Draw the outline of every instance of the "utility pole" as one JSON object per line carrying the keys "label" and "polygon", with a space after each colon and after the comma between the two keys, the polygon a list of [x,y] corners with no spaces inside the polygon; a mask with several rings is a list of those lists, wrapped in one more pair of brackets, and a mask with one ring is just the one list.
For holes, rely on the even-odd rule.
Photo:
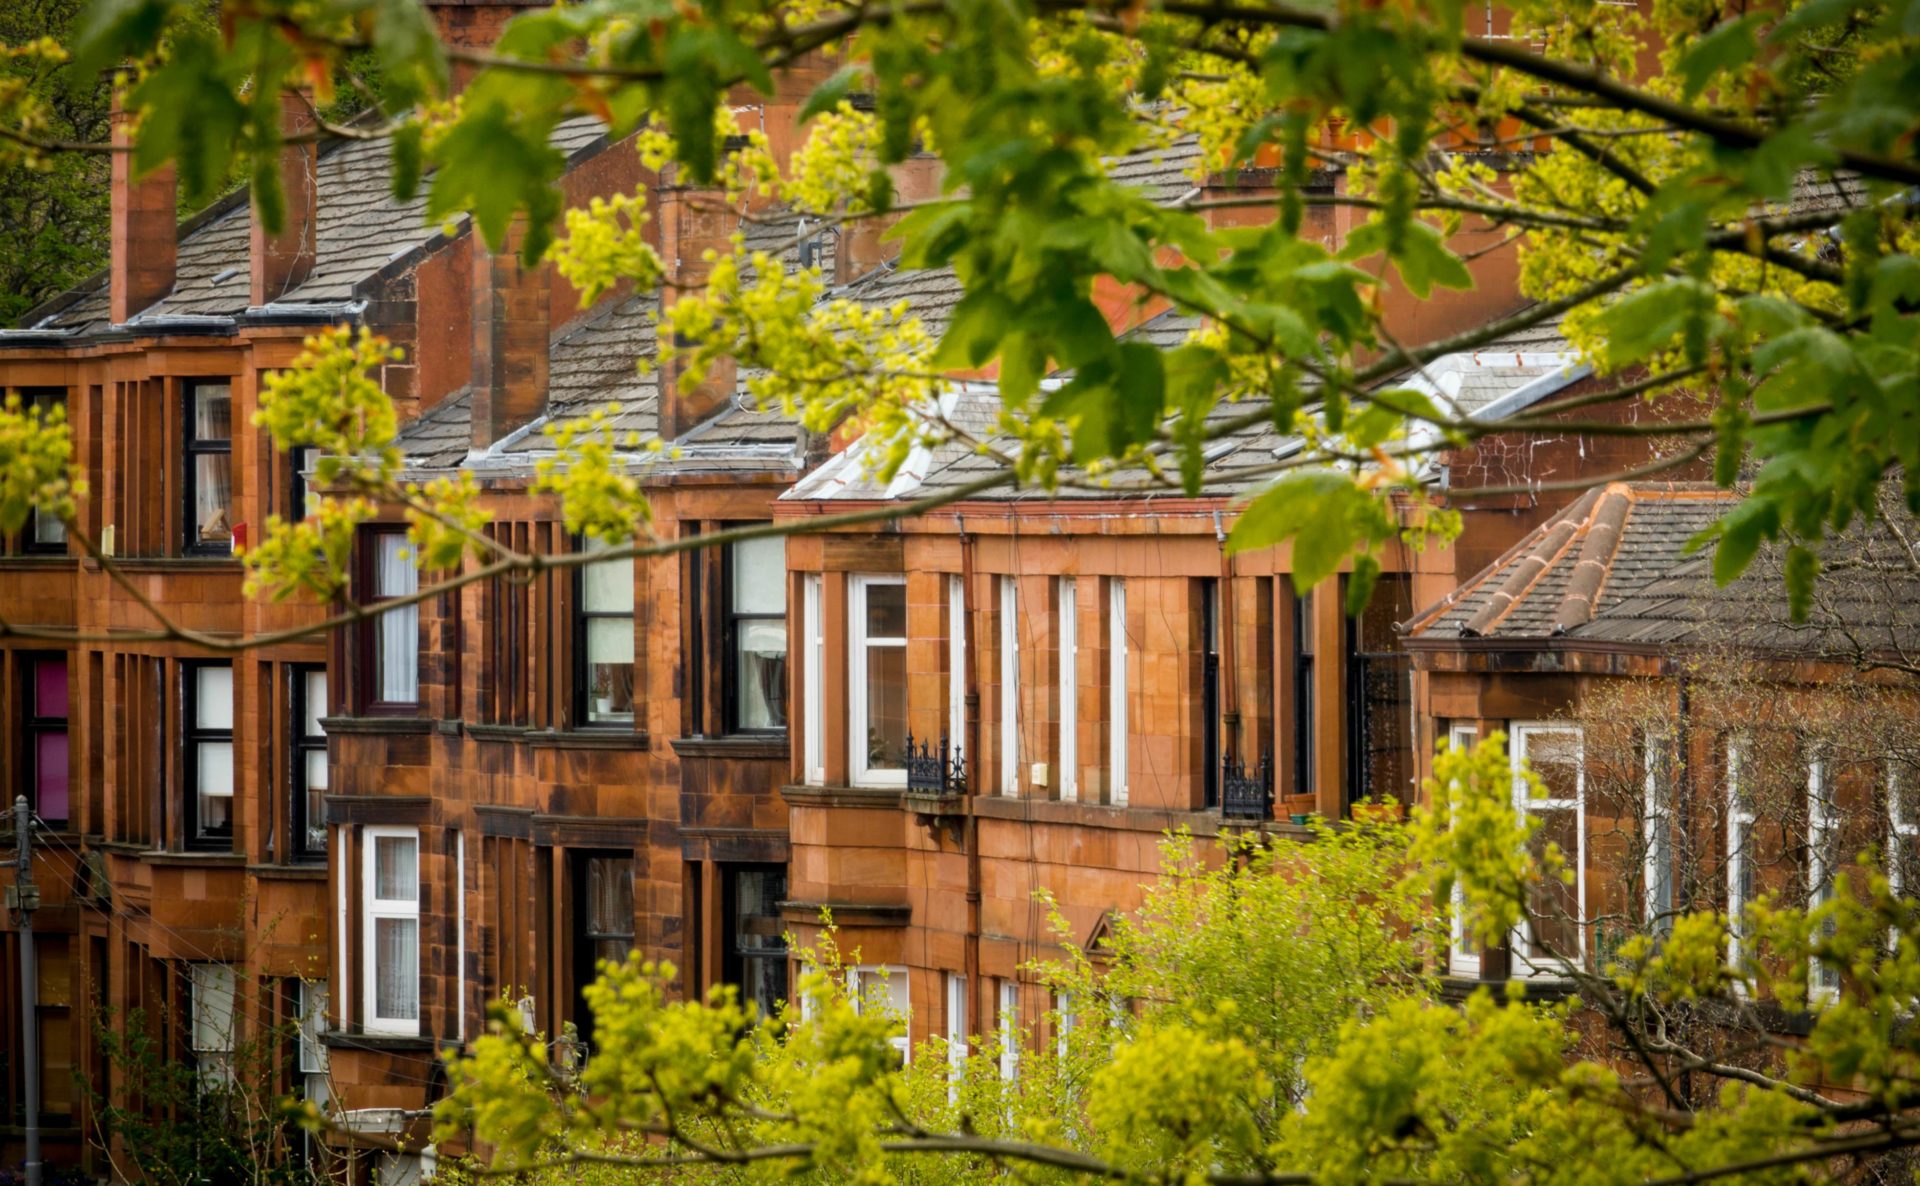
{"label": "utility pole", "polygon": [[23,1075],[25,1086],[25,1110],[24,1121],[26,1186],[42,1186],[42,1165],[39,1124],[41,1090],[37,1024],[37,985],[36,954],[33,936],[33,915],[39,904],[39,893],[32,879],[31,812],[25,795],[17,796],[13,809],[17,848],[15,884],[9,889],[7,903],[15,915],[20,948]]}

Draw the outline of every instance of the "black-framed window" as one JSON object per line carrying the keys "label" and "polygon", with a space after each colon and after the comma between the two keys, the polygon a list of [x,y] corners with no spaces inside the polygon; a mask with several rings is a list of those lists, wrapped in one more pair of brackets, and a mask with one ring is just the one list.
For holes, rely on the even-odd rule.
{"label": "black-framed window", "polygon": [[778,904],[786,897],[786,870],[778,865],[723,866],[723,907],[728,928],[722,972],[725,981],[738,987],[741,1001],[758,1005],[762,1016],[770,1016],[788,997],[787,946]]}
{"label": "black-framed window", "polygon": [[290,521],[300,521],[312,516],[318,509],[319,495],[312,487],[307,476],[314,470],[321,455],[321,449],[313,446],[301,446],[289,450],[289,485],[286,518]]}
{"label": "black-framed window", "polygon": [[[37,507],[32,513],[23,542],[24,551],[46,554],[65,554],[67,547],[67,531],[65,523],[57,516]],[[39,412],[43,423],[59,408],[63,414],[66,407],[66,393],[59,389],[26,390],[23,394],[23,403]]]}
{"label": "black-framed window", "polygon": [[1219,587],[1217,578],[1202,578],[1196,582],[1200,613],[1201,659],[1201,715],[1202,761],[1201,782],[1204,808],[1211,809],[1219,805],[1219,783],[1221,772],[1221,675],[1220,652]]}
{"label": "black-framed window", "polygon": [[24,697],[27,762],[26,781],[35,814],[51,826],[63,826],[70,820],[69,665],[65,654],[30,654],[23,657],[26,685]]}
{"label": "black-framed window", "polygon": [[623,962],[635,945],[634,864],[631,852],[586,852],[575,854],[573,862],[574,908],[574,1020],[581,1041],[591,1046],[593,1018],[585,1003],[584,991],[598,976],[601,962]]}
{"label": "black-framed window", "polygon": [[190,847],[227,848],[232,840],[236,775],[234,761],[234,671],[230,663],[191,663],[183,665],[181,712],[185,784],[185,834]]}
{"label": "black-framed window", "polygon": [[185,549],[190,554],[229,555],[232,549],[234,507],[232,473],[232,403],[230,383],[222,381],[196,381],[186,385],[183,422]]}
{"label": "black-framed window", "polygon": [[[369,712],[414,712],[419,706],[419,603],[415,602],[384,611],[362,626],[361,637],[361,668],[364,685],[359,698]],[[419,575],[412,546],[404,529],[394,528],[368,531],[363,537],[362,604],[370,608],[417,593]]]}
{"label": "black-framed window", "polygon": [[1315,653],[1313,630],[1313,591],[1295,595],[1290,597],[1293,641],[1292,700],[1292,733],[1294,765],[1294,794],[1315,793],[1314,667]]}
{"label": "black-framed window", "polygon": [[326,736],[321,722],[328,710],[326,667],[319,665],[293,665],[290,670],[293,715],[288,757],[292,781],[291,830],[294,857],[304,859],[323,859],[327,850],[327,833],[323,799],[330,785]]}
{"label": "black-framed window", "polygon": [[[1363,797],[1385,798],[1411,804],[1414,797],[1414,750],[1412,738],[1412,681],[1410,656],[1400,645],[1396,624],[1413,617],[1411,578],[1406,574],[1389,573],[1378,576],[1367,605],[1359,616],[1346,618],[1346,714],[1347,770],[1344,807]],[[1348,577],[1339,580],[1344,603]]]}
{"label": "black-framed window", "polygon": [[724,616],[727,657],[725,667],[727,724],[730,733],[782,733],[787,727],[787,637],[785,591],[785,542],[778,537],[735,541],[725,553]]}
{"label": "black-framed window", "polygon": [[[631,725],[634,719],[635,635],[634,567],[631,558],[590,562],[577,571],[578,606],[576,683],[580,721],[595,725]],[[587,536],[580,545],[587,552],[605,551],[610,545]]]}

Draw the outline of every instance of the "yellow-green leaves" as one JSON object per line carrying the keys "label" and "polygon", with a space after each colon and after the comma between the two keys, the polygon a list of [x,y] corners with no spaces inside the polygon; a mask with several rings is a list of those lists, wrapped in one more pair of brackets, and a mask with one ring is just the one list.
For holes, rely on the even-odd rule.
{"label": "yellow-green leaves", "polygon": [[46,408],[22,402],[17,392],[9,392],[0,408],[0,534],[11,535],[20,531],[35,510],[68,521],[76,514],[76,498],[85,494],[85,484],[78,470],[72,466],[72,444],[63,406],[56,404]]}
{"label": "yellow-green leaves", "polygon": [[611,423],[619,413],[618,404],[595,409],[583,418],[545,426],[556,453],[537,461],[534,491],[560,495],[562,519],[568,531],[609,543],[627,541],[640,535],[651,523],[651,507],[633,463],[636,458],[661,449],[657,438],[642,442],[630,433],[620,434]]}
{"label": "yellow-green leaves", "polygon": [[1384,495],[1363,485],[1355,474],[1336,470],[1319,470],[1286,475],[1258,494],[1237,519],[1228,539],[1229,550],[1237,552],[1262,548],[1285,542],[1292,542],[1292,578],[1296,589],[1305,592],[1332,574],[1347,555],[1364,555],[1393,535],[1395,524],[1392,509]]}

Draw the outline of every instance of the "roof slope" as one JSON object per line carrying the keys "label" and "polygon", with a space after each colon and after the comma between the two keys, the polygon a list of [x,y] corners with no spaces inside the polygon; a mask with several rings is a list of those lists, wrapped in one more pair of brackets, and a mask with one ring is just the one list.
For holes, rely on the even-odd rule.
{"label": "roof slope", "polygon": [[1735,506],[1742,494],[1703,484],[1615,483],[1587,493],[1445,599],[1414,618],[1407,628],[1410,639],[1420,646],[1508,644],[1517,649],[1595,644],[1659,650],[1719,645],[1810,658],[1916,652],[1920,636],[1920,562],[1901,537],[1913,538],[1911,517],[1898,529],[1886,519],[1855,527],[1823,548],[1824,566],[1808,623],[1790,622],[1780,549],[1765,549],[1745,575],[1725,587],[1713,581],[1711,551],[1688,552],[1688,542]]}

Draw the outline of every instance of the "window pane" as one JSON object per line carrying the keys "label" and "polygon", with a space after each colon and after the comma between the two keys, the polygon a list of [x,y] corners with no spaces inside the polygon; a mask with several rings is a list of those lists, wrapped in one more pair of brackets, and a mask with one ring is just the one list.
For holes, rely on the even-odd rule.
{"label": "window pane", "polygon": [[418,604],[387,611],[378,618],[378,644],[375,657],[378,673],[379,700],[388,703],[412,703],[418,700]]}
{"label": "window pane", "polygon": [[732,610],[739,614],[783,614],[785,609],[785,541],[779,537],[736,542],[732,550]]}
{"label": "window pane", "polygon": [[314,670],[303,674],[303,735],[307,737],[320,737],[325,735],[321,722],[327,708],[327,677],[324,671]]}
{"label": "window pane", "polygon": [[739,726],[743,729],[786,728],[787,635],[784,621],[749,621],[739,622],[736,680]]}
{"label": "window pane", "polygon": [[870,584],[865,587],[867,616],[866,633],[869,638],[904,638],[906,631],[906,592],[904,584]]}
{"label": "window pane", "polygon": [[786,878],[783,870],[774,868],[736,871],[736,889],[735,946],[740,951],[776,952],[785,950],[784,928],[780,918],[778,904],[785,896]]}
{"label": "window pane", "polygon": [[39,732],[35,736],[35,810],[44,820],[60,822],[69,820],[69,736],[64,730]]}
{"label": "window pane", "polygon": [[35,696],[34,715],[43,718],[66,718],[69,712],[67,663],[64,657],[35,660]]}
{"label": "window pane", "polygon": [[199,730],[230,731],[233,726],[233,674],[231,666],[200,666],[195,669],[195,684],[194,727]]}
{"label": "window pane", "polygon": [[1576,735],[1569,733],[1535,733],[1525,735],[1523,752],[1532,770],[1540,780],[1547,798],[1555,801],[1574,802],[1579,796],[1579,741]]}
{"label": "window pane", "polygon": [[67,537],[66,525],[58,516],[43,510],[35,509],[33,516],[33,543],[43,545],[56,545],[63,544]]}
{"label": "window pane", "polygon": [[321,454],[317,447],[303,447],[293,450],[291,457],[297,476],[297,488],[301,495],[301,504],[297,509],[303,518],[312,517],[320,508],[320,494],[313,487],[313,473]]}
{"label": "window pane", "polygon": [[390,597],[410,595],[418,590],[418,570],[415,565],[414,552],[405,535],[397,532],[386,532],[376,536],[375,577],[376,583],[375,596]]}
{"label": "window pane", "polygon": [[[634,568],[631,559],[617,559],[590,564],[584,569],[583,584],[583,609],[588,612],[621,613],[632,614],[634,607]],[[587,551],[602,551],[608,546],[589,539]]]}
{"label": "window pane", "polygon": [[377,836],[375,840],[375,883],[374,896],[381,901],[417,901],[419,885],[417,866],[417,838],[405,836]]}
{"label": "window pane", "polygon": [[593,618],[587,622],[587,675],[589,698],[588,719],[596,721],[631,720],[633,713],[633,681],[635,642],[634,625],[631,618]]}
{"label": "window pane", "polygon": [[39,1027],[41,1062],[41,1112],[49,1116],[71,1116],[73,1109],[75,1082],[72,1053],[72,1026],[69,1014],[62,1010],[41,1017]]}
{"label": "window pane", "polygon": [[322,750],[307,750],[304,754],[305,785],[310,791],[323,792],[329,787],[328,777],[329,771],[326,752]]}
{"label": "window pane", "polygon": [[235,984],[234,969],[229,964],[191,964],[192,1047],[195,1051],[224,1053],[232,1050]]}
{"label": "window pane", "polygon": [[[1545,878],[1532,890],[1528,904],[1532,917],[1532,955],[1537,959],[1547,959],[1550,955],[1578,961],[1580,948],[1578,881],[1570,885],[1557,878]],[[1569,869],[1574,869],[1580,858],[1576,811],[1568,809],[1536,810],[1532,812],[1541,822],[1530,843],[1537,857],[1544,852],[1547,843],[1556,843]]]}
{"label": "window pane", "polygon": [[231,454],[222,453],[212,454],[194,454],[193,459],[193,522],[190,542],[209,545],[230,544],[232,529]]}
{"label": "window pane", "polygon": [[375,1016],[389,1020],[417,1020],[419,1015],[418,919],[374,919],[375,977]]}
{"label": "window pane", "polygon": [[193,436],[197,442],[225,441],[231,438],[231,401],[229,384],[199,384],[193,388]]}
{"label": "window pane", "polygon": [[867,707],[867,768],[876,769],[903,769],[906,732],[906,651],[902,646],[869,646],[867,653],[866,703]]}

